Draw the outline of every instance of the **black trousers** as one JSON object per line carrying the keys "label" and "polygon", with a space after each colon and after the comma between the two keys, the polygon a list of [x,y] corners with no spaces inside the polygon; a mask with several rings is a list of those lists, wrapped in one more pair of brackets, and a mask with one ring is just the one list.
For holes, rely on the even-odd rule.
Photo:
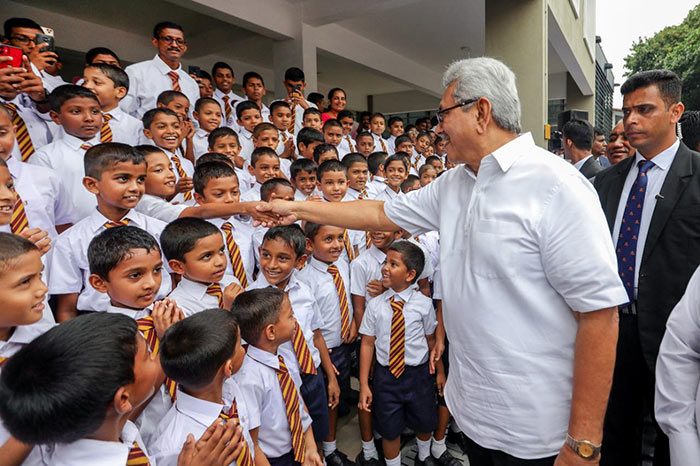
{"label": "black trousers", "polygon": [[[637,316],[620,312],[619,335],[616,361],[611,392],[605,419],[602,451],[601,466],[638,466],[642,458],[643,446],[643,430],[645,416],[650,414],[652,419],[654,411],[654,389],[655,379],[654,374],[647,364],[643,356],[639,337]],[[654,446],[654,466],[669,466],[670,462],[668,439],[654,419],[653,427],[656,432],[656,440]]]}
{"label": "black trousers", "polygon": [[468,456],[470,466],[553,466],[556,456],[538,459],[521,459],[510,455],[501,451],[493,450],[482,447],[466,436],[467,458]]}

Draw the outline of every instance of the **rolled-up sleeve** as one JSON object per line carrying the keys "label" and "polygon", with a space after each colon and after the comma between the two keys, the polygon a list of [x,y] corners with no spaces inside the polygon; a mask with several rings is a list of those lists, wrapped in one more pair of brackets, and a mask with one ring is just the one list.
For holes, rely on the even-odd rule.
{"label": "rolled-up sleeve", "polygon": [[384,207],[385,213],[390,220],[413,235],[415,236],[439,229],[439,203],[441,187],[448,180],[448,176],[444,175],[420,189],[412,191],[404,195],[400,195],[389,201],[385,202]]}

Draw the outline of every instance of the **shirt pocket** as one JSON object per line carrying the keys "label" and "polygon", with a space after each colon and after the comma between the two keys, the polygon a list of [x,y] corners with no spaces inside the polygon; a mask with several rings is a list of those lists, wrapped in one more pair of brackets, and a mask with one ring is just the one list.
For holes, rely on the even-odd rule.
{"label": "shirt pocket", "polygon": [[500,279],[513,277],[517,275],[516,246],[518,231],[523,229],[516,223],[493,220],[477,220],[474,225],[472,232],[470,244],[471,259],[470,264],[472,271],[479,277]]}

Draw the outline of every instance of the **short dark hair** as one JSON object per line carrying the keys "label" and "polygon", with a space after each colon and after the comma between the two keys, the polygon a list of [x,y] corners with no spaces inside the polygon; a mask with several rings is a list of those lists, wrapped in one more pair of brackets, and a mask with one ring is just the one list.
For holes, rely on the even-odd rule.
{"label": "short dark hair", "polygon": [[649,70],[636,73],[629,77],[621,86],[620,91],[623,96],[640,88],[656,85],[663,100],[666,104],[667,109],[671,105],[681,101],[682,91],[682,82],[679,76],[671,70]]}
{"label": "short dark hair", "polygon": [[155,249],[160,255],[160,247],[156,239],[146,231],[134,226],[119,226],[104,230],[90,241],[87,253],[90,273],[95,274],[104,280],[108,281],[110,271],[127,258],[133,256],[133,249],[145,249],[148,253]]}
{"label": "short dark hair", "polygon": [[409,241],[403,240],[393,242],[389,249],[397,252],[402,255],[402,259],[408,270],[415,270],[415,277],[412,283],[415,283],[423,271],[425,266],[425,256],[422,249],[420,247]]}
{"label": "short dark hair", "polygon": [[[437,161],[441,163],[442,165],[442,161],[439,156],[433,155],[428,157],[427,157],[425,161],[425,164],[420,167],[427,166],[425,165],[432,166],[431,163],[432,162]],[[419,170],[419,175],[420,173],[420,168]]]}
{"label": "short dark hair", "polygon": [[203,154],[198,157],[195,163],[195,170],[200,166],[206,163],[214,162],[219,163],[223,163],[229,166],[233,169],[235,174],[235,166],[231,160],[225,155],[220,153],[214,152],[208,152]]}
{"label": "short dark hair", "polygon": [[296,67],[290,67],[285,71],[284,78],[285,81],[295,81],[293,82],[300,81],[305,82],[305,77],[304,73],[300,68]]}
{"label": "short dark hair", "polygon": [[138,331],[136,321],[128,316],[115,313],[93,312],[70,320],[52,328],[21,349],[4,365],[0,378],[0,414],[7,429],[15,437],[24,443],[33,444],[68,443],[87,437],[98,429],[105,420],[107,411],[118,389],[134,382],[134,364],[137,351]]}
{"label": "short dark hair", "polygon": [[136,165],[142,164],[147,165],[145,157],[133,147],[129,145],[121,143],[112,142],[110,143],[104,143],[93,146],[87,150],[84,156],[84,164],[85,176],[91,177],[100,180],[103,173],[112,168],[118,163],[130,162]]}
{"label": "short dark hair", "polygon": [[194,171],[193,180],[194,189],[197,194],[203,195],[206,187],[210,180],[228,177],[235,177],[237,181],[238,178],[233,167],[228,163],[221,161],[206,161],[200,164],[197,164]]}
{"label": "short dark hair", "polygon": [[368,160],[362,154],[355,152],[349,153],[344,156],[341,162],[345,167],[349,170],[353,164],[358,163],[362,163],[368,166]]}
{"label": "short dark hair", "polygon": [[304,224],[304,233],[306,237],[312,241],[314,240],[321,228],[321,227],[325,226],[324,224],[316,223],[308,221]]}
{"label": "short dark hair", "polygon": [[389,118],[388,122],[388,126],[390,126],[395,123],[398,122],[399,122],[403,123],[403,119],[397,116],[393,116]]}
{"label": "short dark hair", "polygon": [[304,171],[305,172],[312,173],[316,174],[317,168],[317,164],[313,161],[304,157],[300,157],[291,163],[290,170],[291,179],[296,179],[300,172]]}
{"label": "short dark hair", "polygon": [[359,139],[363,137],[368,137],[374,140],[374,138],[370,132],[366,131],[361,131],[357,133],[356,138],[355,137],[356,142],[359,142]]}
{"label": "short dark hair", "polygon": [[409,174],[406,179],[402,182],[400,188],[403,193],[405,193],[412,187],[417,183],[420,184],[420,178],[417,176],[413,174]]}
{"label": "short dark hair", "polygon": [[286,108],[291,110],[291,107],[288,102],[287,102],[283,100],[277,100],[272,102],[269,106],[270,115],[271,114],[275,112],[277,108],[282,107]]}
{"label": "short dark hair", "polygon": [[74,98],[87,98],[92,99],[99,104],[99,101],[96,95],[90,90],[81,86],[70,84],[66,84],[57,87],[50,93],[48,97],[50,107],[55,113],[60,113],[61,108],[65,103],[67,101]]}
{"label": "short dark hair", "polygon": [[225,127],[220,127],[213,130],[209,135],[207,139],[209,148],[213,148],[216,142],[216,139],[227,136],[233,136],[240,145],[239,135],[233,129],[224,126]]}
{"label": "short dark hair", "polygon": [[686,110],[681,117],[679,122],[680,124],[680,135],[684,144],[688,146],[690,149],[695,151],[700,143],[700,111],[692,111]]}
{"label": "short dark hair", "polygon": [[238,120],[240,120],[244,112],[248,110],[254,109],[261,113],[260,107],[254,102],[246,100],[241,102],[236,105],[236,115]]}
{"label": "short dark hair", "polygon": [[339,121],[345,118],[351,118],[354,122],[354,116],[352,112],[348,110],[343,110],[339,112],[336,119]]}
{"label": "short dark hair", "polygon": [[562,138],[565,140],[571,140],[576,148],[583,150],[591,150],[594,137],[594,130],[592,126],[588,121],[580,119],[572,119],[565,123],[562,129]]}
{"label": "short dark hair", "polygon": [[305,254],[306,254],[306,238],[300,226],[296,224],[290,224],[292,225],[280,226],[276,226],[270,229],[265,233],[262,244],[263,246],[266,240],[271,240],[280,239],[293,249],[297,259]]}
{"label": "short dark hair", "polygon": [[410,137],[406,134],[402,134],[404,135],[397,136],[394,142],[395,147],[397,147],[402,144],[406,142],[413,144],[413,142]]}
{"label": "short dark hair", "polygon": [[396,161],[400,161],[404,166],[407,172],[409,169],[409,160],[408,162],[409,155],[404,152],[396,152],[396,153],[386,158],[383,164],[385,171],[390,163]]}
{"label": "short dark hair", "polygon": [[187,388],[197,388],[205,386],[211,383],[224,363],[234,355],[238,343],[239,329],[236,317],[230,311],[217,308],[213,308],[196,313],[170,326],[161,339],[159,348],[161,365],[166,376]]}
{"label": "short dark hair", "polygon": [[312,142],[318,142],[325,143],[325,137],[321,132],[314,128],[304,127],[298,132],[297,137],[297,146],[303,143],[305,146],[309,146]]}
{"label": "short dark hair", "polygon": [[374,175],[376,175],[378,171],[380,166],[383,166],[384,162],[388,156],[388,153],[379,151],[371,153],[368,157],[368,168],[370,172]]}
{"label": "short dark hair", "polygon": [[158,95],[156,103],[166,106],[174,100],[179,97],[185,98],[189,103],[189,98],[182,92],[174,90],[167,90],[162,92]]}
{"label": "short dark hair", "polygon": [[31,19],[27,18],[16,17],[12,17],[7,19],[4,23],[4,36],[8,41],[12,35],[13,29],[18,28],[34,29],[43,32],[42,28],[38,23]]}
{"label": "short dark hair", "polygon": [[160,237],[161,248],[167,260],[175,260],[184,261],[184,255],[193,250],[198,240],[217,233],[221,234],[219,229],[211,223],[203,219],[191,217],[179,218],[168,224],[163,230]]}
{"label": "short dark hair", "polygon": [[604,130],[598,126],[594,126],[594,137],[600,136],[600,135],[608,137],[605,131],[606,130]]}
{"label": "short dark hair", "polygon": [[316,105],[318,105],[323,101],[324,97],[323,95],[317,92],[312,92],[308,94],[307,99],[308,101],[313,103]]}
{"label": "short dark hair", "polygon": [[206,104],[212,104],[216,105],[220,108],[221,108],[219,102],[212,98],[206,97],[200,97],[195,103],[194,110],[198,112],[200,112],[202,107]]}
{"label": "short dark hair", "polygon": [[347,177],[347,170],[345,166],[341,162],[337,160],[331,159],[332,160],[327,160],[320,164],[317,170],[317,177],[319,181],[320,181],[325,173],[332,172],[343,172]]}
{"label": "short dark hair", "polygon": [[153,29],[153,38],[160,39],[160,34],[163,29],[173,29],[180,30],[184,34],[184,30],[182,26],[176,23],[169,21],[164,21],[156,24]]}
{"label": "short dark hair", "polygon": [[0,232],[0,272],[4,272],[8,268],[13,265],[16,259],[25,254],[31,251],[39,251],[36,245],[30,241],[20,236],[9,233]]}
{"label": "short dark hair", "polygon": [[331,101],[333,96],[334,96],[335,92],[339,91],[343,92],[347,99],[347,94],[342,88],[336,87],[334,88],[330,89],[327,95],[328,100]]}
{"label": "short dark hair", "polygon": [[274,190],[281,186],[287,187],[293,190],[295,190],[289,181],[284,178],[273,178],[264,182],[261,187],[260,192],[261,201],[269,201],[271,195]]}
{"label": "short dark hair", "polygon": [[261,157],[266,156],[272,157],[279,160],[278,154],[272,149],[268,147],[258,147],[253,150],[251,154],[250,164],[254,169],[256,166],[258,161]]}
{"label": "short dark hair", "polygon": [[322,115],[321,113],[317,108],[311,107],[310,107],[303,111],[303,119],[304,119],[309,115],[315,115],[319,116],[319,119]]}
{"label": "short dark hair", "polygon": [[129,90],[129,78],[126,72],[120,68],[116,66],[102,63],[96,63],[94,64],[89,64],[84,68],[93,68],[97,69],[105,75],[109,79],[113,82],[115,88],[118,87],[123,87]]}
{"label": "short dark hair", "polygon": [[264,328],[279,321],[282,303],[286,296],[284,292],[278,288],[274,287],[266,287],[247,291],[237,296],[234,301],[231,308],[231,312],[238,320],[242,336],[246,342],[254,346],[259,342]]}
{"label": "short dark hair", "polygon": [[255,126],[253,133],[253,137],[258,138],[263,131],[271,131],[278,132],[277,128],[271,123],[269,122],[262,122]]}
{"label": "short dark hair", "polygon": [[380,118],[384,120],[385,124],[386,123],[386,119],[384,115],[381,113],[377,112],[371,115],[370,121],[376,118]]}
{"label": "short dark hair", "polygon": [[227,69],[231,71],[232,76],[235,76],[233,69],[229,64],[221,61],[219,61],[214,64],[211,71],[211,75],[214,76],[217,70],[222,69]]}
{"label": "short dark hair", "polygon": [[336,159],[339,155],[336,147],[331,144],[326,143],[322,143],[315,147],[313,152],[313,156],[314,160],[317,164],[319,163],[321,154],[332,151],[336,153]]}
{"label": "short dark hair", "polygon": [[134,146],[135,151],[136,150],[145,157],[151,154],[157,153],[161,153],[166,154],[163,150],[156,146],[148,144],[142,144],[144,145],[140,145]]}
{"label": "short dark hair", "polygon": [[98,55],[109,55],[113,57],[120,63],[120,60],[117,54],[110,49],[105,47],[96,47],[89,50],[88,51],[85,56],[86,64],[93,64],[93,62]]}
{"label": "short dark hair", "polygon": [[242,81],[242,86],[245,87],[249,80],[252,79],[259,79],[262,83],[264,87],[264,84],[265,86],[263,77],[258,73],[254,71],[249,71],[244,74]]}
{"label": "short dark hair", "polygon": [[213,82],[212,76],[207,71],[200,69],[199,70],[195,70],[192,74],[197,77],[201,79],[205,79],[211,82]]}
{"label": "short dark hair", "polygon": [[337,127],[342,129],[342,124],[336,119],[328,119],[323,125],[323,131],[325,131],[327,127]]}
{"label": "short dark hair", "polygon": [[158,107],[149,110],[145,112],[142,118],[142,122],[145,129],[150,129],[151,126],[155,118],[158,114],[163,114],[167,115],[172,116],[179,119],[178,115],[173,110],[166,108],[162,107]]}

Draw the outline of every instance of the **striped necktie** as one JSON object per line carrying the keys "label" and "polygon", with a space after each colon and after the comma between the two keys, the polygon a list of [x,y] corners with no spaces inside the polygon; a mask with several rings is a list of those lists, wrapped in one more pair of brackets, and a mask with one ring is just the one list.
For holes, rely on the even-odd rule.
{"label": "striped necktie", "polygon": [[353,246],[350,241],[349,234],[347,229],[345,229],[343,234],[344,246],[345,249],[348,256],[348,260],[351,262],[355,259],[355,254]]}
{"label": "striped necktie", "polygon": [[295,461],[303,463],[305,455],[305,442],[303,428],[300,413],[300,401],[296,386],[289,373],[282,356],[278,354],[279,367],[276,371],[282,394],[286,407],[286,415],[289,425]]}
{"label": "striped necktie", "polygon": [[[187,175],[183,168],[180,160],[177,155],[172,155],[171,160],[175,166],[179,179],[187,177]],[[194,199],[191,190],[184,193],[184,199],[187,201]]]}
{"label": "striped necktie", "polygon": [[32,140],[25,122],[20,115],[17,106],[11,103],[5,103],[5,106],[9,111],[12,121],[19,150],[20,150],[22,161],[26,161],[34,154],[35,150]]}
{"label": "striped necktie", "polygon": [[8,358],[6,357],[0,357],[0,367],[1,367],[7,362]]}
{"label": "striped necktie", "polygon": [[16,234],[20,233],[27,228],[29,228],[29,226],[23,201],[13,186],[12,190],[15,195],[15,202],[12,213],[10,225],[11,233]]}
{"label": "striped necktie", "polygon": [[[154,356],[158,356],[159,346],[159,340],[152,317],[148,316],[136,320],[138,330],[143,336],[151,352]],[[177,397],[177,383],[173,380],[167,377],[164,379],[164,384],[167,390],[171,400],[174,403]]]}
{"label": "striped necktie", "polygon": [[226,244],[229,255],[231,267],[234,275],[244,289],[248,287],[248,282],[245,269],[243,265],[241,253],[239,248],[234,239],[232,231],[232,225],[230,222],[226,222],[221,226],[221,230],[225,233]]}
{"label": "striped necktie", "polygon": [[213,283],[208,286],[206,290],[206,294],[212,296],[216,297],[218,300],[218,306],[223,309],[224,304],[223,299],[223,294],[222,289],[219,283]]}
{"label": "striped necktie", "polygon": [[371,235],[369,231],[366,231],[365,234],[365,241],[366,247],[368,250],[371,246]]}
{"label": "striped necktie", "polygon": [[178,73],[174,71],[171,71],[166,74],[170,77],[172,84],[172,90],[176,91],[181,92],[181,88],[179,82],[180,77]]}
{"label": "striped necktie", "polygon": [[358,198],[360,200],[364,199],[368,197],[368,193],[366,189],[367,188],[363,188],[361,192],[359,193]]}
{"label": "striped necktie", "polygon": [[378,139],[380,144],[383,152],[388,152],[382,136],[381,135],[377,137],[379,138]]}
{"label": "striped necktie", "polygon": [[109,122],[113,117],[110,113],[103,113],[103,121],[100,132],[100,142],[104,143],[113,142],[113,134]]}
{"label": "striped necktie", "polygon": [[226,123],[229,124],[232,112],[232,107],[229,102],[231,97],[227,96],[223,96],[222,99],[224,103],[224,110]]}
{"label": "striped necktie", "polygon": [[[236,461],[237,466],[253,466],[253,460],[249,445],[243,437],[242,440],[242,449]],[[227,421],[232,420],[240,424],[240,419],[235,398],[232,405],[228,411],[222,410],[218,417],[226,422]]]}
{"label": "striped necktie", "polygon": [[336,265],[331,265],[327,269],[328,273],[332,275],[339,301],[339,305],[341,316],[341,337],[345,340],[350,334],[350,320],[349,307],[347,299],[346,291],[343,279],[340,274],[339,270]]}
{"label": "striped necktie", "polygon": [[80,145],[80,149],[84,150],[85,151],[89,150],[92,146],[93,145],[85,143]]}
{"label": "striped necktie", "polygon": [[292,104],[291,109],[291,122],[292,122],[289,129],[288,130],[289,133],[293,135],[295,133],[296,117],[296,109],[297,105],[296,104]]}
{"label": "striped necktie", "polygon": [[136,441],[134,441],[129,452],[127,461],[125,466],[143,466],[150,465],[150,461]]}
{"label": "striped necktie", "polygon": [[345,138],[349,146],[351,152],[356,152],[355,146],[352,144],[351,139],[348,134],[347,136],[346,134]]}
{"label": "striped necktie", "polygon": [[106,222],[103,226],[107,229],[113,228],[121,226],[128,226],[131,220],[127,218],[126,218],[119,221],[114,221]]}
{"label": "striped necktie", "polygon": [[317,370],[314,364],[313,359],[308,346],[299,322],[297,321],[292,339],[293,346],[298,362],[300,370],[303,374],[310,374],[315,375],[317,374]]}
{"label": "striped necktie", "polygon": [[289,138],[286,133],[286,131],[280,131],[280,136],[284,144],[285,143],[286,143]]}
{"label": "striped necktie", "polygon": [[390,301],[392,312],[389,361],[389,370],[397,379],[401,376],[405,369],[405,319],[403,313],[404,301],[396,300],[393,296]]}

